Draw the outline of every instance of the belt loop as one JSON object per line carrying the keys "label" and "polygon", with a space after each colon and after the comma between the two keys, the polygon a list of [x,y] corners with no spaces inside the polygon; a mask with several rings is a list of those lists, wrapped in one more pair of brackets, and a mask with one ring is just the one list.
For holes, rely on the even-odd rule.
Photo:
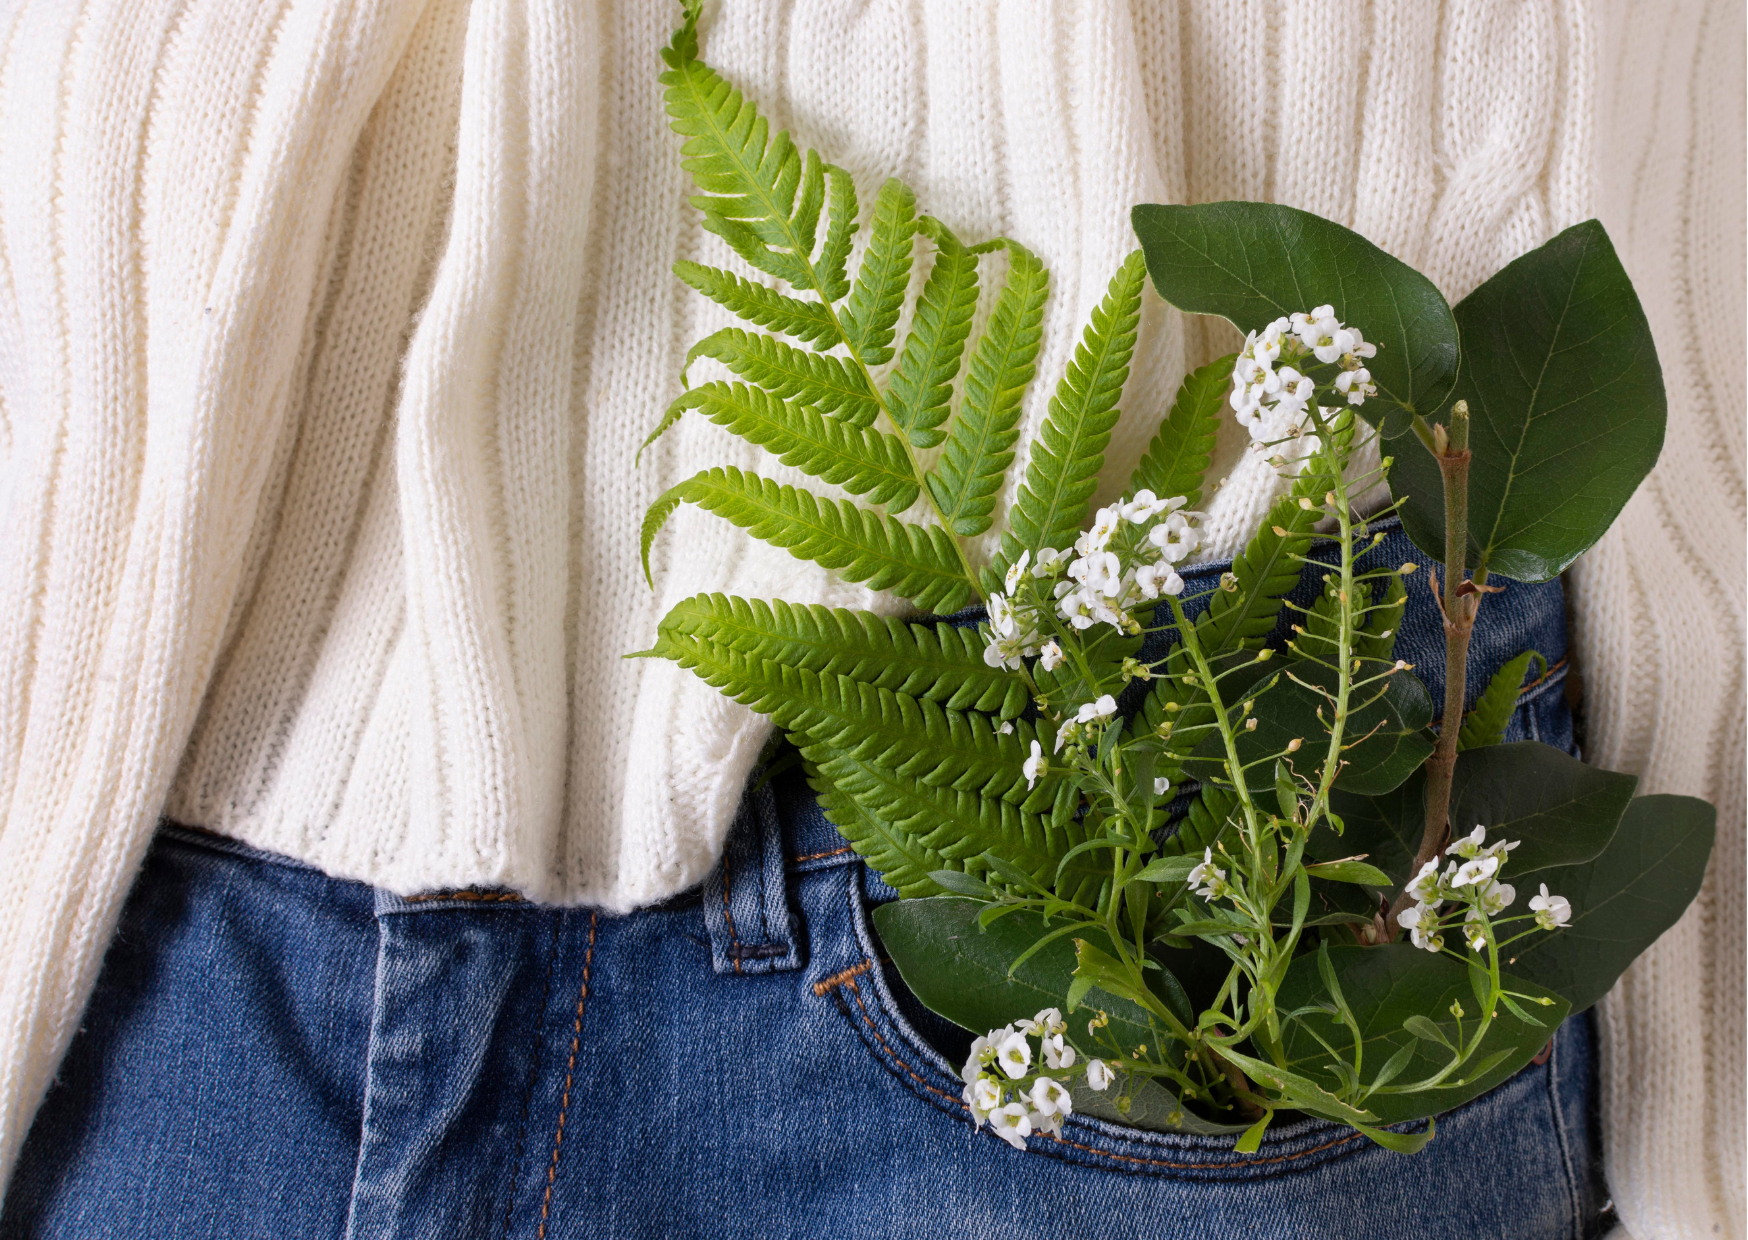
{"label": "belt loop", "polygon": [[797,919],[791,914],[786,881],[786,853],[774,789],[761,768],[755,770],[728,837],[723,858],[704,884],[702,899],[705,922],[710,937],[713,965],[717,973],[755,974],[799,969],[803,963]]}

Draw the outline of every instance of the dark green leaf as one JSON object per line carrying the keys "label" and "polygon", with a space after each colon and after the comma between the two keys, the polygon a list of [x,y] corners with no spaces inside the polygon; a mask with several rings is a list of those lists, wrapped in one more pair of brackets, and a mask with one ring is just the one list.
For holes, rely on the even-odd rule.
{"label": "dark green leaf", "polygon": [[[1416,1050],[1392,1089],[1435,1074],[1449,1062],[1450,1053],[1436,1041],[1423,1041],[1403,1025],[1413,1017],[1424,1017],[1450,1044],[1457,1042],[1458,1028],[1449,1011],[1452,1002],[1472,1001],[1466,964],[1398,942],[1377,947],[1335,946],[1328,953],[1347,1003],[1357,1022],[1366,1064],[1387,1063],[1407,1044]],[[1422,1118],[1456,1107],[1506,1079],[1526,1065],[1546,1041],[1546,1034],[1509,1018],[1495,1019],[1476,1056],[1477,1061],[1501,1051],[1509,1052],[1485,1072],[1463,1069],[1452,1076],[1466,1081],[1414,1094],[1375,1092],[1363,1104],[1386,1125]],[[1328,1055],[1302,1022],[1289,1022],[1283,1033],[1289,1064],[1331,1090],[1338,1087],[1340,1078],[1328,1065]],[[1313,957],[1295,959],[1278,994],[1279,1007],[1286,1010],[1313,1005],[1322,987]],[[1521,978],[1511,978],[1508,987],[1539,997],[1546,992]],[[1556,1025],[1568,1013],[1565,1001],[1556,997],[1554,1005],[1543,1010]],[[1345,1033],[1334,1045],[1351,1056],[1351,1036]],[[1465,1018],[1465,1029],[1472,1031],[1480,1014],[1471,1010]]]}
{"label": "dark green leaf", "polygon": [[[1464,299],[1455,311],[1463,339],[1462,370],[1451,398],[1467,400],[1470,412],[1469,524],[1472,562],[1494,574],[1529,582],[1552,580],[1603,535],[1657,459],[1664,439],[1666,404],[1661,372],[1647,318],[1603,227],[1594,219],[1567,229],[1541,247],[1515,260]],[[1404,498],[1403,523],[1414,543],[1435,559],[1444,559],[1442,484],[1439,467],[1427,452],[1400,452],[1391,479],[1393,493]]]}
{"label": "dark green leaf", "polygon": [[1286,206],[1251,202],[1221,202],[1191,206],[1140,205],[1133,209],[1132,220],[1156,288],[1167,301],[1189,312],[1224,316],[1242,331],[1260,330],[1274,319],[1330,303],[1339,319],[1358,328],[1379,350],[1367,365],[1380,392],[1359,410],[1375,423],[1392,409],[1425,414],[1437,409],[1451,389],[1458,365],[1458,328],[1449,306],[1430,280],[1350,230],[1318,216]]}
{"label": "dark green leaf", "polygon": [[1537,885],[1518,884],[1520,907],[1538,893],[1540,883],[1571,901],[1573,921],[1562,930],[1536,933],[1509,948],[1512,974],[1561,994],[1578,1011],[1589,1007],[1604,995],[1635,958],[1680,918],[1699,890],[1714,841],[1716,810],[1697,798],[1653,794],[1632,800],[1615,835],[1600,856],[1581,864],[1544,870],[1536,875]]}
{"label": "dark green leaf", "polygon": [[1312,878],[1335,882],[1376,886],[1389,886],[1389,877],[1379,869],[1362,861],[1345,860],[1327,863],[1307,865],[1305,872]]}
{"label": "dark green leaf", "polygon": [[1455,769],[1451,807],[1452,837],[1468,834],[1476,824],[1487,826],[1487,841],[1521,840],[1521,846],[1511,852],[1505,870],[1513,878],[1551,867],[1589,861],[1604,850],[1631,799],[1638,778],[1594,768],[1542,742],[1524,741],[1462,752]]}

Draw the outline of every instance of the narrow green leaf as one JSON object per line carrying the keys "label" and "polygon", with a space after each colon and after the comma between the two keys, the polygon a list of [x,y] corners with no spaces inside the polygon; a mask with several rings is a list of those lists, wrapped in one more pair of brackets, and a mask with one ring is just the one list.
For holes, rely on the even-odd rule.
{"label": "narrow green leaf", "polygon": [[1391,885],[1389,876],[1377,868],[1361,861],[1348,860],[1328,863],[1307,865],[1304,871],[1309,877],[1328,881],[1384,887]]}
{"label": "narrow green leaf", "polygon": [[871,613],[703,593],[676,604],[661,621],[659,631],[706,639],[747,654],[820,673],[833,673],[909,696],[928,699],[953,710],[973,710],[1012,720],[1024,710],[1029,700],[1025,683],[1018,674],[985,664],[982,642],[976,630],[944,624],[925,626]]}
{"label": "narrow green leaf", "polygon": [[937,870],[930,873],[929,877],[939,886],[949,893],[967,897],[986,902],[996,899],[999,893],[983,881],[960,871],[948,870]]}
{"label": "narrow green leaf", "polygon": [[825,169],[829,183],[829,212],[827,233],[819,257],[818,272],[822,295],[827,302],[838,302],[850,291],[846,265],[857,227],[858,204],[851,175],[841,168],[827,164]]}
{"label": "narrow green leaf", "polygon": [[1532,661],[1539,662],[1542,676],[1546,674],[1547,661],[1538,651],[1527,651],[1506,663],[1491,679],[1475,705],[1463,718],[1458,739],[1458,751],[1502,744],[1512,715],[1515,711],[1525,677]]}
{"label": "narrow green leaf", "polygon": [[918,220],[918,230],[936,243],[936,258],[915,308],[912,324],[895,368],[887,384],[887,410],[892,421],[918,448],[935,448],[946,436],[940,428],[948,416],[953,382],[958,373],[977,300],[977,253],[966,248],[943,224],[926,215]]}
{"label": "narrow green leaf", "polygon": [[1009,269],[989,325],[979,341],[966,374],[962,406],[942,454],[929,474],[928,485],[944,523],[962,538],[981,534],[990,527],[996,494],[1013,459],[1023,394],[1033,377],[1042,334],[1042,315],[1048,289],[1048,274],[1040,262],[1022,246],[1008,241]]}
{"label": "narrow green leaf", "polygon": [[1145,271],[1139,251],[1129,256],[1112,279],[1103,302],[1095,309],[1067,370],[1056,389],[1038,436],[1031,443],[1027,471],[1003,536],[1000,559],[989,570],[996,581],[1023,550],[1070,546],[1089,516],[1089,505],[1110,437],[1118,419],[1117,403],[1127,377],[1136,337]]}
{"label": "narrow green leaf", "polygon": [[1161,497],[1184,496],[1190,509],[1200,506],[1203,479],[1211,461],[1220,422],[1225,415],[1236,354],[1220,358],[1187,375],[1173,405],[1131,477],[1126,494],[1132,495],[1144,488]]}
{"label": "narrow green leaf", "polygon": [[1376,1144],[1393,1152],[1410,1155],[1419,1153],[1434,1137],[1436,1130],[1436,1120],[1429,1118],[1427,1130],[1419,1133],[1401,1133],[1362,1124],[1355,1125],[1356,1129]]}
{"label": "narrow green leaf", "polygon": [[729,431],[772,452],[781,462],[894,511],[903,511],[916,501],[919,489],[902,441],[890,434],[821,415],[813,408],[788,402],[742,384],[709,383],[684,394],[674,405],[686,403]]}
{"label": "narrow green leaf", "polygon": [[860,369],[840,358],[805,352],[771,336],[726,327],[697,342],[688,353],[684,365],[688,369],[699,356],[714,358],[774,397],[807,405],[822,413],[837,413],[846,422],[859,427],[869,426],[880,411],[878,400]]}
{"label": "narrow green leaf", "polygon": [[914,194],[903,182],[891,178],[883,184],[875,200],[869,245],[858,270],[855,285],[839,319],[851,353],[867,367],[880,366],[891,359],[894,331],[910,279],[917,214]]}
{"label": "narrow green leaf", "polygon": [[1259,1150],[1262,1138],[1274,1115],[1273,1110],[1268,1110],[1249,1128],[1241,1136],[1234,1147],[1234,1152],[1242,1154],[1254,1154]]}
{"label": "narrow green leaf", "polygon": [[1153,883],[1180,883],[1186,881],[1191,870],[1201,863],[1201,855],[1193,855],[1156,857],[1135,876],[1137,880]]}
{"label": "narrow green leaf", "polygon": [[675,264],[674,271],[684,282],[750,323],[802,340],[818,349],[828,348],[841,342],[842,338],[827,306],[817,301],[806,301],[785,295],[726,270],[683,260]]}
{"label": "narrow green leaf", "polygon": [[973,592],[948,535],[938,527],[922,527],[885,517],[846,501],[834,501],[730,467],[704,471],[670,489],[653,504],[643,526],[642,555],[647,577],[649,547],[665,518],[679,502],[691,502],[719,515],[765,541],[836,571],[843,580],[867,583],[870,588],[891,591],[912,600],[919,608],[946,613],[962,607]]}

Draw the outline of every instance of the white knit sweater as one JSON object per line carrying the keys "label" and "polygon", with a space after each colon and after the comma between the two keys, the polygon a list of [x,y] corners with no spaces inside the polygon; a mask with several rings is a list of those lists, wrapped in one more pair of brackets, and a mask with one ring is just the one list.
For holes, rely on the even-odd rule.
{"label": "white knit sweater", "polygon": [[[620,657],[647,644],[665,607],[700,588],[870,606],[880,602],[693,510],[678,513],[657,545],[653,593],[637,573],[638,519],[656,494],[706,464],[771,465],[700,418],[687,421],[633,468],[633,452],[674,393],[686,344],[725,320],[667,273],[676,258],[726,258],[689,209],[654,74],[676,7],[644,0],[91,0],[18,6],[0,19],[0,591],[0,997],[0,1184],[78,1021],[126,890],[161,813],[397,891],[502,884],[539,899],[631,909],[696,883],[716,858],[764,726],[671,664]],[[1127,250],[1132,203],[1273,198],[1344,221],[1428,273],[1454,301],[1513,256],[1591,214],[1608,224],[1651,315],[1670,388],[1670,426],[1662,464],[1576,578],[1577,633],[1594,761],[1644,775],[1643,789],[1708,796],[1722,811],[1715,872],[1696,906],[1603,1006],[1608,1175],[1623,1217],[1638,1237],[1742,1234],[1743,794],[1742,12],[1739,0],[1008,0],[725,0],[703,30],[707,57],[870,191],[894,172],[962,236],[1013,235],[1044,257],[1054,278],[1031,426],[1086,314]],[[1152,304],[1111,457],[1123,475],[1187,366],[1214,354],[1225,331]],[[1217,552],[1231,547],[1269,498],[1268,474],[1242,464],[1214,501]]]}

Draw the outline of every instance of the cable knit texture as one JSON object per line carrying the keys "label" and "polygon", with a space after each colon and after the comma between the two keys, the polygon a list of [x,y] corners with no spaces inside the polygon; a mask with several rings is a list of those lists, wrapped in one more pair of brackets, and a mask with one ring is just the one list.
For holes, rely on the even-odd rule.
{"label": "cable knit texture", "polygon": [[[710,463],[786,472],[702,419],[688,419],[632,467],[635,449],[674,394],[687,343],[729,319],[668,274],[675,259],[733,263],[690,209],[654,77],[674,8],[641,0],[92,0],[21,7],[0,20],[0,586],[0,924],[0,1183],[76,1025],[125,892],[160,813],[396,891],[499,884],[543,900],[632,909],[695,884],[715,861],[765,726],[667,662],[621,658],[647,644],[664,609],[700,588],[873,607],[883,601],[687,508],[656,543],[653,592],[636,571],[639,517],[663,489]],[[865,198],[894,172],[963,237],[1015,236],[1049,263],[1053,287],[1029,429],[1131,237],[1134,202],[1277,199],[1344,221],[1429,274],[1452,300],[1562,227],[1600,213],[1643,295],[1664,359],[1671,423],[1663,460],[1606,540],[1573,574],[1593,761],[1644,775],[1643,789],[1705,795],[1721,808],[1715,872],[1691,914],[1632,970],[1603,1008],[1608,1175],[1624,1220],[1640,1238],[1742,1233],[1743,796],[1742,11],[1736,0],[1179,0],[1175,1],[725,0],[705,20],[705,52],[774,118],[852,172]],[[1149,304],[1105,494],[1140,451],[1186,368],[1224,348],[1231,330]],[[1277,484],[1231,426],[1220,447],[1231,474],[1211,501],[1212,551],[1228,554],[1263,512]]]}

